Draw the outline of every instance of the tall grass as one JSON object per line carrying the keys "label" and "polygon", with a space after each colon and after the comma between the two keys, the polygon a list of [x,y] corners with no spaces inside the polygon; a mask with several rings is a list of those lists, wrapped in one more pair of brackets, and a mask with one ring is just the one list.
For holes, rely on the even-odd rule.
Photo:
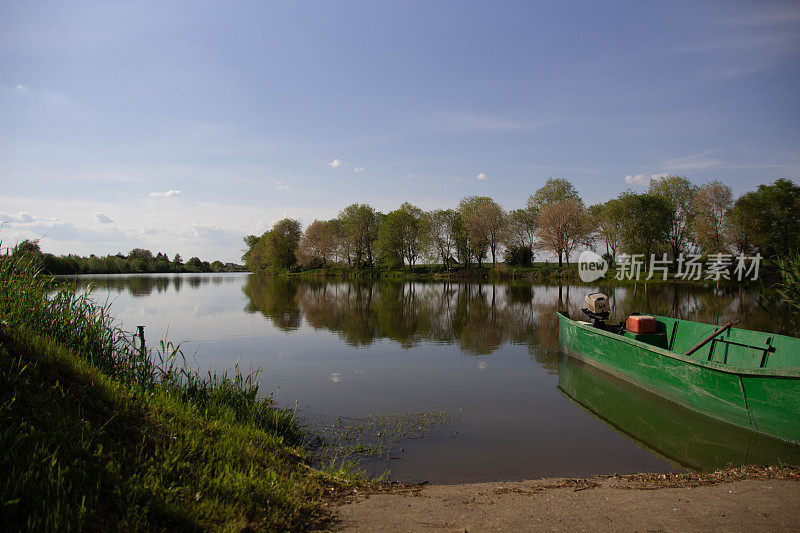
{"label": "tall grass", "polygon": [[122,330],[110,311],[109,303],[98,304],[91,297],[91,291],[78,291],[73,287],[57,284],[52,276],[43,274],[40,260],[34,255],[19,255],[15,253],[0,260],[0,316],[8,327],[30,331],[56,339],[112,378],[147,389],[159,388],[213,413],[224,410],[233,412],[238,422],[245,422],[278,434],[291,444],[299,444],[305,435],[295,419],[293,410],[279,408],[270,396],[260,396],[258,383],[259,369],[243,375],[238,366],[220,373],[208,371],[204,374],[189,367],[180,346],[166,340],[160,342],[155,350],[144,351],[138,348],[133,334]]}
{"label": "tall grass", "polygon": [[782,298],[800,314],[800,250],[790,251],[786,256],[776,258],[776,263],[778,267],[781,279],[775,285],[775,289]]}

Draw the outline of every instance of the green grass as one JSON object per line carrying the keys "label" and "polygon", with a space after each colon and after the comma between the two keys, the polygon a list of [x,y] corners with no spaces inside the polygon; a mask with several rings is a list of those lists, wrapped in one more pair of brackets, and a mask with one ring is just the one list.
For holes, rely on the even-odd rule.
{"label": "green grass", "polygon": [[324,504],[331,494],[364,481],[357,471],[311,468],[302,444],[305,434],[291,411],[277,407],[271,397],[259,395],[254,374],[244,375],[237,368],[229,373],[201,375],[186,369],[179,348],[164,342],[157,351],[144,354],[134,346],[130,337],[115,326],[107,308],[68,288],[54,288],[52,281],[38,273],[36,266],[20,258],[0,261],[0,456],[0,527],[4,530],[243,530],[301,530],[325,525],[329,517]]}
{"label": "green grass", "polygon": [[796,313],[800,314],[800,251],[793,251],[783,257],[776,258],[776,265],[779,271],[780,279],[776,282],[774,287],[780,296],[794,309]]}
{"label": "green grass", "polygon": [[561,267],[553,263],[535,263],[529,267],[514,267],[499,263],[494,268],[490,262],[480,266],[455,266],[448,271],[442,264],[420,265],[398,269],[388,269],[381,267],[362,268],[358,269],[338,266],[306,270],[288,271],[267,271],[273,275],[287,275],[292,277],[309,278],[325,277],[340,278],[413,280],[458,281],[478,281],[482,280],[503,281],[515,280],[534,282],[571,281],[578,279],[577,265],[572,264]]}

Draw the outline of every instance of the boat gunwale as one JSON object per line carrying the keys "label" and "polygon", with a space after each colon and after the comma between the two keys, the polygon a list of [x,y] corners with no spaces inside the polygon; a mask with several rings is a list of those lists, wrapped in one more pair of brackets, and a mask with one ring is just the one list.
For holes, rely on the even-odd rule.
{"label": "boat gunwale", "polygon": [[711,361],[702,361],[634,339],[600,329],[573,319],[565,311],[557,311],[558,317],[586,331],[608,337],[613,340],[622,342],[639,348],[643,348],[656,354],[674,359],[682,362],[725,373],[743,376],[749,376],[783,378],[800,378],[800,367],[766,368],[756,368],[736,367]]}

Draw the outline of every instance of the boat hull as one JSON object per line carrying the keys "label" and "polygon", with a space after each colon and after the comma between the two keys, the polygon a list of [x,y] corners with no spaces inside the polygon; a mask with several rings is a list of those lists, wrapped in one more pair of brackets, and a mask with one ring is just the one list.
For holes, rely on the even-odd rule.
{"label": "boat hull", "polygon": [[633,339],[598,329],[572,319],[559,312],[559,335],[560,347],[566,354],[692,410],[731,424],[800,445],[800,369],[733,369],[719,363],[698,361]]}

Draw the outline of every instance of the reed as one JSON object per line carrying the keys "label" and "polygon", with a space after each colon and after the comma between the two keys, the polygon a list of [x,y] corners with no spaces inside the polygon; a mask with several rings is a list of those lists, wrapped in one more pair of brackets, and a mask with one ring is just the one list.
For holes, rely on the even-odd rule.
{"label": "reed", "polygon": [[800,250],[790,251],[786,256],[776,258],[776,263],[778,267],[780,275],[780,280],[775,284],[775,288],[778,293],[796,312],[800,313]]}

